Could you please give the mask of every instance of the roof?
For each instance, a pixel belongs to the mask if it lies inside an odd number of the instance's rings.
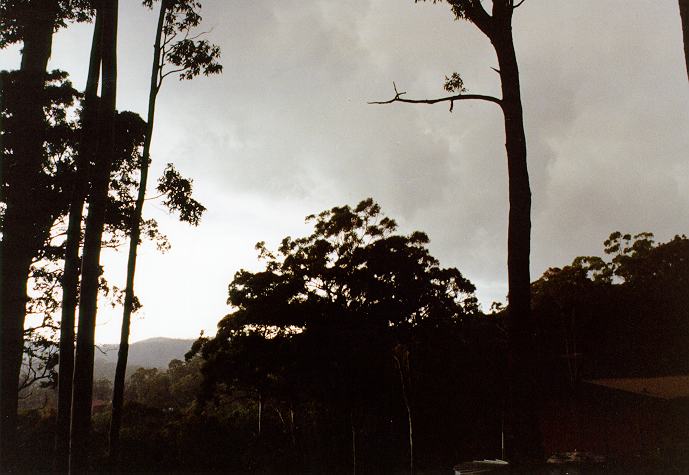
[[[689,375],[681,375],[677,376],[672,376],[641,378],[622,378],[590,380],[584,382],[608,388],[632,393],[650,397],[668,400],[683,398],[689,398]]]

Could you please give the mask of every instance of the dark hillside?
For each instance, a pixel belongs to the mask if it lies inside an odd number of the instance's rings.
[[[194,339],[177,339],[157,337],[130,344],[128,363],[128,374],[140,367],[166,369],[170,361],[174,359],[183,360],[185,353],[189,351]],[[119,344],[105,344],[98,347],[100,351],[96,350],[94,369],[95,379],[105,378],[112,380],[114,375]]]

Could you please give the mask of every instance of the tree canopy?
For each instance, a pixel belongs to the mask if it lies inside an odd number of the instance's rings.
[[[383,420],[390,411],[405,425],[403,395],[411,405],[411,398],[429,398],[438,403],[474,364],[459,361],[466,356],[466,346],[475,344],[471,329],[481,334],[479,310],[472,283],[455,268],[443,268],[428,250],[429,237],[421,232],[398,234],[395,221],[385,216],[371,198],[353,206],[336,207],[306,218],[313,224],[313,232],[305,237],[283,239],[275,252],[270,250],[264,241],[255,245],[264,268],[256,272],[239,270],[228,288],[228,302],[234,310],[221,320],[215,338],[200,338],[191,352],[203,355],[204,393],[206,400],[225,400],[228,394],[238,391],[265,404],[292,411],[298,406],[313,404],[323,409],[306,411],[309,417],[344,425],[364,440],[385,436],[371,425],[371,420]],[[491,342],[500,339],[494,328],[483,333]],[[441,386],[448,391],[425,394],[424,388]],[[489,382],[498,374],[497,365],[484,376]],[[403,354],[403,381],[395,364]],[[336,407],[341,416],[327,415]]]
[[[473,294],[475,288],[456,268],[441,268],[437,260],[430,255],[426,246],[429,242],[427,234],[415,232],[406,236],[395,233],[397,226],[393,220],[382,215],[378,205],[368,198],[354,207],[336,207],[306,219],[314,222],[314,232],[306,237],[294,239],[290,237],[283,239],[275,254],[262,241],[256,245],[260,259],[265,262],[265,270],[259,272],[239,271],[230,285],[228,303],[237,309],[219,323],[220,334],[256,327],[272,329],[279,334],[287,334],[296,329],[303,330],[327,320],[361,319],[385,327],[415,326],[423,322],[457,318],[477,311],[477,301]]]
[[[54,16],[54,31],[64,27],[71,22],[83,22],[90,21],[94,15],[94,0],[0,0],[0,49],[23,40],[32,20],[38,15],[42,15],[50,11],[49,15]]]
[[[605,257],[591,256],[578,257],[568,266],[548,269],[539,280],[533,283],[534,313],[537,319],[544,362],[543,376],[553,387],[574,386],[581,379],[601,377],[646,376],[685,374],[689,369],[689,354],[686,343],[689,336],[689,239],[679,235],[664,243],[656,243],[652,233],[624,234],[614,231],[604,243]],[[564,375],[569,375],[569,383],[565,383]]]

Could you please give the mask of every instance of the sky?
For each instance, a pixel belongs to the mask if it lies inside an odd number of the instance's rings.
[[[152,244],[143,244],[137,265],[136,292],[144,306],[133,318],[131,342],[156,336],[195,338],[201,330],[213,335],[218,320],[231,310],[226,304],[228,284],[238,269],[259,270],[254,244],[262,240],[274,247],[283,237],[309,234],[305,215],[372,197],[405,233],[420,229],[429,235],[431,253],[446,267],[456,267],[475,284],[484,309],[506,297],[507,175],[502,116],[495,104],[463,100],[450,113],[446,105],[366,104],[394,96],[392,81],[411,98],[440,97],[445,76],[458,71],[470,93],[500,95],[497,62],[489,41],[470,23],[454,20],[447,5],[395,0],[203,0],[203,32],[222,48],[223,75],[183,82],[168,77],[159,96],[152,150],[152,176],[158,176],[169,161],[194,182],[196,196],[208,209],[197,229],[181,223],[154,202],[146,203],[145,217],[157,219],[173,248],[161,255]],[[514,14],[513,31],[520,70],[533,201],[531,275],[535,281],[548,267],[568,265],[577,255],[602,255],[602,242],[613,231],[654,233],[659,242],[689,231],[689,86],[683,55],[680,19],[676,0],[527,0]],[[137,0],[120,2],[118,109],[145,114],[157,13],[145,10]],[[55,35],[50,67],[68,71],[75,86],[84,89],[92,25],[73,25]],[[118,342],[122,311],[101,300],[95,339],[102,343]],[[111,284],[125,287],[126,248],[105,252],[102,260]],[[11,69],[19,66],[19,47],[0,52],[0,69]]]

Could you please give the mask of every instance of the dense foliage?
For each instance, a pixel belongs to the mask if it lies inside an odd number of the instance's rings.
[[[406,434],[412,425],[422,448],[414,447],[423,465],[457,457],[456,448],[439,445],[437,437],[454,438],[459,423],[478,429],[491,421],[486,408],[498,399],[502,354],[486,348],[496,349],[503,337],[495,323],[479,317],[473,285],[455,268],[442,268],[427,250],[428,238],[424,233],[396,234],[396,222],[382,215],[379,206],[369,199],[353,207],[336,207],[306,219],[314,223],[314,232],[305,238],[284,238],[275,254],[262,241],[256,247],[266,267],[260,272],[239,271],[230,285],[228,302],[235,310],[220,321],[215,338],[199,340],[194,349],[204,357],[204,398],[221,402],[239,393],[256,401],[262,412],[277,411],[285,433],[280,452],[286,454],[285,464],[330,470],[349,465],[380,470],[404,467],[409,449]],[[481,382],[475,381],[477,391],[470,395],[461,389],[478,372],[482,373]],[[495,444],[500,437],[493,433]]]
[[[535,315],[538,320],[543,366],[543,381],[548,389],[574,388],[580,380],[609,377],[632,377],[686,374],[689,370],[689,285],[689,238],[677,236],[665,243],[655,243],[652,233],[624,234],[615,231],[604,243],[605,257],[577,257],[568,267],[548,269],[533,285]]]
[[[486,315],[477,312],[471,286],[457,271],[440,268],[428,254],[422,234],[396,235],[393,221],[385,219],[370,200],[355,208],[335,208],[313,218],[316,230],[307,238],[285,239],[275,254],[262,243],[257,247],[266,267],[258,272],[239,271],[228,289],[233,312],[221,320],[217,336],[196,341],[187,361],[172,360],[166,370],[143,368],[132,370],[125,391],[121,470],[289,471],[351,471],[355,454],[358,471],[396,472],[408,468],[410,411],[417,469],[450,467],[459,460],[498,456],[505,394],[506,344],[501,313]],[[657,244],[647,232],[634,236],[615,233],[605,243],[606,257],[578,257],[568,266],[550,269],[534,284],[534,312],[538,322],[537,340],[544,398],[565,401],[581,388],[581,379],[637,375],[686,374],[689,240],[682,236]],[[21,443],[27,454],[41,447],[50,450],[54,396],[50,390],[39,390],[25,402]],[[107,467],[106,447],[111,383],[101,379],[95,383],[93,467]],[[49,468],[45,459],[27,457],[27,469]],[[425,282],[418,291],[406,293],[405,282]],[[439,298],[433,312],[417,311]],[[387,292],[402,292],[403,307]]]

